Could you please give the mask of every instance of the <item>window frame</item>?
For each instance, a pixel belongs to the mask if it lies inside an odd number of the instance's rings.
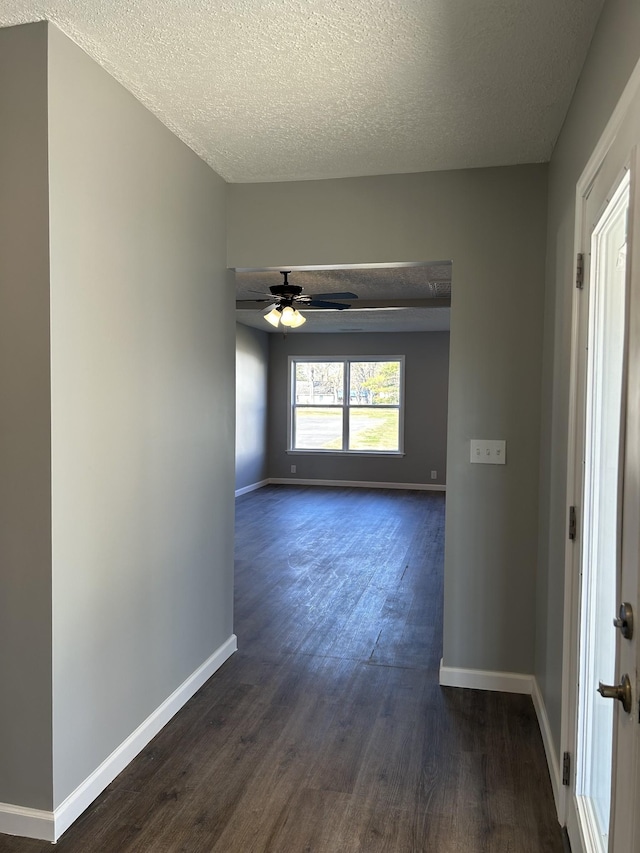
[[[306,355],[302,356],[288,355],[288,405],[287,428],[287,453],[293,455],[356,456],[399,457],[404,456],[405,391],[405,355],[353,355],[343,356]],[[399,380],[399,404],[361,404],[351,405],[349,391],[351,362],[399,362],[400,375]],[[362,409],[367,408],[378,409],[398,409],[398,450],[349,450],[349,413],[352,408]],[[295,404],[295,372],[297,363],[342,363],[344,367],[343,372],[343,403]],[[295,409],[299,408],[318,408],[327,409],[332,408],[342,412],[342,449],[307,449],[294,447],[295,431]]]

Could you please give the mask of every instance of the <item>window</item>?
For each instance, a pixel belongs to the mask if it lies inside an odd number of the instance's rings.
[[[291,408],[289,451],[308,451],[346,453],[402,454],[403,414],[403,384],[404,356],[390,357],[338,357],[326,359],[290,357]]]

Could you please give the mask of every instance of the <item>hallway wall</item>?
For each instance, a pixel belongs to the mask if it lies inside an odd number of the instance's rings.
[[[0,29],[0,234],[0,474],[0,644],[0,830],[55,840],[56,831],[99,793],[115,755],[132,757],[140,729],[173,694],[174,710],[186,682],[223,647],[228,654],[233,646],[233,587],[234,301],[233,278],[226,268],[226,184],[106,72],[50,23]],[[73,793],[72,805],[53,813]]]
[[[0,432],[0,802],[19,803],[50,810],[52,802],[51,597],[51,494],[50,407],[47,98],[47,26],[41,24],[0,30]]]
[[[454,273],[451,330],[447,468],[447,515],[444,652],[446,666],[531,673],[534,665],[534,608],[513,608],[513,600],[533,601],[537,562],[540,405],[547,171],[544,165],[501,168],[317,181],[230,185],[229,194],[228,264],[233,267],[288,267],[300,265],[452,260]],[[507,466],[470,465],[469,442],[470,438],[507,439]]]
[[[232,634],[233,567],[234,311],[233,277],[225,269],[225,183],[117,82],[56,28],[49,26],[49,131],[50,137],[53,610],[53,668],[54,806],[58,805],[175,690]]]
[[[640,4],[635,0],[608,0],[604,7],[568,114],[549,167],[549,193],[546,272],[540,495],[539,563],[536,606],[537,617],[535,670],[544,698],[558,756],[560,749],[565,548],[567,544],[567,512],[566,489],[571,330],[571,309],[574,286],[574,234],[576,185],[640,56]]]

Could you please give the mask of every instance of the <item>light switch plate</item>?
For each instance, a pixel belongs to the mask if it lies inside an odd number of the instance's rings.
[[[472,439],[470,442],[470,462],[480,464],[506,464],[506,440],[490,440]]]

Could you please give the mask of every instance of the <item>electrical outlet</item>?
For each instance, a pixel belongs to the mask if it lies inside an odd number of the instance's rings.
[[[297,466],[294,464],[293,463],[290,467],[290,469],[291,473],[295,474],[297,471]]]
[[[431,479],[433,480],[437,479],[437,472],[436,470],[432,470],[431,473]]]
[[[484,440],[472,439],[470,442],[470,462],[482,464],[506,464],[506,441],[502,440]]]

